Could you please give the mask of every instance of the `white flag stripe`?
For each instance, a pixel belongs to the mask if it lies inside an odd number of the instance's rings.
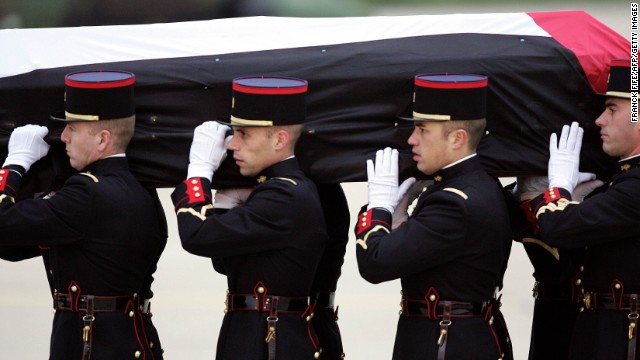
[[[7,50],[0,60],[0,77],[12,76],[36,70],[69,66],[115,62],[226,54],[279,49],[328,45],[430,35],[470,33],[550,37],[548,33],[541,28],[525,13],[506,13],[502,14],[463,14],[371,17],[314,18],[249,17],[163,24],[29,29],[12,29],[0,30],[0,47]]]

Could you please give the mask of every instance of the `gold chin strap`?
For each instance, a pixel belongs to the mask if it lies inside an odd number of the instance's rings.
[[[451,120],[451,116],[449,115],[435,114],[425,114],[419,113],[414,111],[413,114],[414,117],[420,119],[428,120],[445,121]]]
[[[273,126],[273,121],[267,120],[253,120],[243,119],[232,116],[231,117],[231,125],[239,125],[260,126]]]
[[[626,92],[611,91],[607,91],[605,95],[608,96],[624,98],[629,99],[631,98],[631,94]]]
[[[92,121],[96,121],[100,120],[99,116],[97,115],[87,115],[68,113],[70,112],[65,111],[65,115],[68,120],[75,120]]]

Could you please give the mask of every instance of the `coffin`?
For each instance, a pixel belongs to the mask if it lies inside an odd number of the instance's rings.
[[[417,174],[407,140],[414,126],[397,118],[411,113],[414,74],[448,72],[485,74],[489,77],[487,113],[488,127],[478,152],[486,169],[496,177],[546,173],[549,135],[574,120],[586,128],[580,168],[607,178],[614,160],[603,154],[595,119],[603,109],[603,97],[611,58],[629,58],[630,42],[583,11],[556,12],[328,18],[299,18],[253,17],[162,24],[65,28],[0,30],[0,47],[4,50],[0,62],[0,159],[4,159],[11,130],[28,122],[50,126],[51,153],[32,168],[25,185],[33,191],[42,191],[71,172],[59,135],[61,130],[48,116],[64,109],[64,75],[72,71],[119,69],[137,74],[136,93],[137,131],[127,153],[133,172],[143,183],[153,187],[173,187],[185,178],[193,129],[203,121],[228,118],[230,112],[232,79],[243,76],[287,76],[309,80],[306,128],[295,153],[307,174],[319,183],[366,181],[366,159],[372,158],[376,150],[389,146],[400,150],[401,178]],[[253,180],[241,177],[229,156],[214,177],[214,188],[243,186]]]

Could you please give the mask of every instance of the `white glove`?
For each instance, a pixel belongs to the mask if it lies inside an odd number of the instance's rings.
[[[253,188],[238,188],[234,189],[226,189],[216,190],[214,204],[215,208],[226,209],[230,209],[240,205],[244,204],[249,196],[253,190]]]
[[[584,198],[597,188],[605,184],[603,181],[596,179],[591,179],[586,181],[579,183],[574,190],[572,194],[572,200],[582,202]]]
[[[532,199],[543,192],[549,188],[548,176],[528,176],[526,177],[517,177],[517,181],[516,186],[513,190],[513,194],[517,197],[519,201],[524,201]]]
[[[232,137],[230,136],[225,139],[226,132],[230,130],[230,127],[214,121],[207,121],[195,128],[193,140],[190,150],[189,164],[188,168],[187,179],[195,177],[202,177],[211,180],[213,175],[227,155],[227,146]]]
[[[566,125],[563,127],[559,142],[555,133],[551,134],[549,148],[550,156],[548,167],[549,188],[557,187],[563,188],[571,192],[580,181],[595,175],[579,172],[579,160],[584,130],[580,128],[577,122],[573,122],[570,127]]]
[[[31,165],[43,157],[48,153],[50,146],[44,141],[44,137],[49,133],[47,127],[36,125],[25,125],[14,129],[10,137],[8,148],[8,155],[2,167],[9,165],[20,165],[27,171],[30,169]]]
[[[376,159],[375,168],[372,160],[367,160],[368,190],[368,209],[377,208],[382,208],[393,214],[396,206],[410,186],[415,182],[415,178],[410,178],[406,180],[398,187],[398,152],[396,149],[386,148],[383,150],[378,150],[376,154]]]

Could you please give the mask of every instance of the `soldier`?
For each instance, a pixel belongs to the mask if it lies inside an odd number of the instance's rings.
[[[52,289],[55,312],[50,349],[50,359],[67,359],[162,358],[162,353],[155,329],[146,314],[151,290],[152,275],[166,242],[166,223],[155,192],[151,193],[138,182],[129,170],[125,150],[134,133],[135,121],[133,94],[135,76],[131,73],[116,71],[87,71],[68,74],[65,78],[66,94],[64,118],[51,118],[67,123],[61,135],[72,167],[80,172],[69,177],[58,191],[42,198],[28,199],[16,202],[22,177],[35,162],[47,154],[49,146],[43,139],[49,131],[44,126],[28,125],[15,129],[10,137],[8,154],[0,173],[0,244],[13,246],[24,251],[11,259],[16,260],[36,255],[33,249],[40,246]]]
[[[531,200],[549,186],[546,175],[537,177],[518,177],[517,185],[513,192],[515,204],[512,214],[515,224],[514,228],[516,240],[522,243],[534,269],[533,275],[535,279],[533,294],[535,298],[529,352],[529,360],[567,359],[572,331],[581,303],[579,276],[579,268],[582,263],[584,255],[584,249],[559,249],[548,245],[542,241],[534,218],[529,211]]]
[[[500,284],[511,244],[510,227],[505,199],[500,184],[484,171],[476,154],[476,149],[486,126],[485,105],[487,77],[468,74],[428,74],[415,76],[413,117],[408,119],[415,122],[415,129],[409,139],[418,170],[433,177],[434,183],[422,192],[408,220],[391,232],[392,218],[396,205],[410,184],[410,179],[398,187],[397,151],[388,148],[377,152],[375,162],[367,161],[369,202],[358,217],[356,230],[357,256],[360,274],[374,284],[400,278],[402,286],[401,311],[392,359],[498,359],[512,356],[510,349],[500,345],[499,339],[505,330],[494,297],[496,287]]]
[[[306,108],[307,82],[299,79],[251,77],[235,79],[232,85],[233,95],[230,125],[235,133],[228,144],[242,175],[255,177],[258,183],[243,205],[215,211],[211,201],[211,178],[226,155],[225,138],[228,126],[215,122],[206,122],[195,129],[186,180],[177,187],[171,196],[176,208],[179,232],[183,247],[191,253],[212,258],[217,271],[226,274],[228,281],[225,313],[217,348],[217,359],[303,359],[320,357],[320,349],[310,323],[314,315],[308,303],[316,270],[328,241],[321,204],[315,184],[302,173],[294,153],[295,144],[302,131]]]
[[[323,210],[324,217],[326,221],[329,238],[329,243],[325,249],[315,275],[310,295],[310,302],[314,315],[312,324],[318,338],[322,359],[333,360],[339,360],[345,358],[340,331],[338,325],[338,310],[335,304],[335,295],[348,240],[348,236],[350,216],[346,197],[340,184],[316,184]],[[221,213],[220,209],[228,209],[244,204],[253,189],[245,188],[237,189],[224,189],[216,191],[214,200],[215,210]]]
[[[640,154],[640,123],[631,121],[630,60],[613,60],[611,67],[604,112],[594,121],[601,129],[600,133],[605,153],[620,159],[618,173],[612,180],[607,189],[580,202],[575,200],[571,193],[580,181],[579,158],[583,131],[576,122],[570,126],[564,126],[558,143],[556,134],[552,134],[550,141],[550,156],[548,174],[550,187],[531,201],[531,209],[537,220],[542,240],[550,246],[575,249],[586,249],[585,259],[576,282],[581,285],[584,296],[582,311],[578,315],[572,336],[569,354],[569,359],[637,359],[638,297],[640,293],[640,274],[637,263],[640,252]]]

